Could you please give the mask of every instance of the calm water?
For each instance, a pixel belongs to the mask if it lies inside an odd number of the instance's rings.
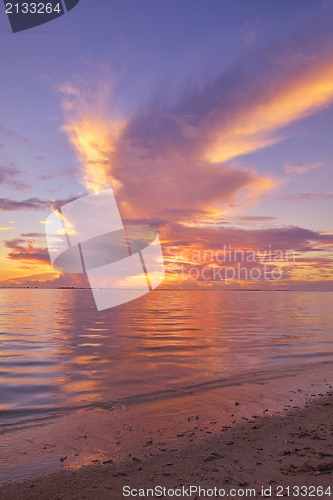
[[[333,293],[189,291],[156,291],[127,305],[97,313],[90,290],[0,290],[0,418],[3,423],[11,425],[27,419],[48,415],[61,414],[77,408],[110,408],[119,404],[135,405],[140,402],[179,396],[191,390],[204,391],[210,388],[229,383],[241,376],[251,376],[297,366],[333,360]]]

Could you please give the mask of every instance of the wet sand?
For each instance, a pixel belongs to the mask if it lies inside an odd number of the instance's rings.
[[[135,495],[123,496],[123,488],[145,489],[159,486],[167,488],[185,488],[183,498],[212,498],[209,491],[201,495],[189,490],[191,485],[208,490],[223,489],[227,495],[233,489],[240,490],[240,495],[233,498],[262,498],[265,492],[267,498],[288,497],[287,487],[300,486],[309,498],[330,498],[328,488],[333,495],[333,393],[315,398],[300,408],[290,409],[279,415],[267,415],[264,410],[262,416],[243,417],[241,423],[230,426],[218,421],[211,422],[215,429],[214,435],[207,433],[201,442],[191,442],[195,429],[200,427],[200,417],[195,415],[189,417],[189,429],[177,437],[183,444],[170,449],[158,447],[159,451],[148,454],[144,459],[130,455],[124,463],[107,462],[75,470],[64,470],[39,477],[3,484],[0,489],[1,500],[40,499],[104,499],[141,498]],[[146,443],[148,448],[154,444],[150,439]],[[245,492],[248,488],[256,490],[256,495],[252,492]],[[172,498],[166,490],[164,498]],[[149,498],[159,498],[158,494],[154,497],[151,491]],[[320,487],[326,493],[322,496]],[[235,400],[235,409],[239,406]],[[223,498],[217,494],[216,498]]]
[[[0,482],[8,480],[18,480],[66,469],[72,470],[112,460],[117,465],[127,461],[129,453],[143,461],[176,448],[181,450],[189,445],[201,444],[214,435],[219,436],[222,429],[236,426],[256,416],[272,416],[302,407],[318,395],[326,394],[332,390],[331,377],[333,368],[331,363],[319,363],[311,367],[306,366],[291,370],[282,369],[274,372],[260,372],[231,379],[210,380],[201,385],[169,393],[142,395],[129,401],[125,399],[116,405],[108,404],[103,407],[71,411],[67,414],[23,419],[14,424],[2,423],[0,430],[1,436],[0,459]]]

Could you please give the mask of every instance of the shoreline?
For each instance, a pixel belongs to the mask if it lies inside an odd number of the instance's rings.
[[[119,464],[126,462],[130,453],[143,461],[175,448],[182,449],[191,444],[200,444],[214,435],[218,435],[221,428],[234,427],[254,417],[280,415],[303,406],[316,397],[329,393],[332,389],[331,379],[332,363],[321,363],[314,366],[263,374],[259,372],[256,377],[238,376],[228,384],[220,381],[211,381],[207,384],[201,385],[194,390],[185,391],[165,399],[135,398],[137,404],[127,404],[109,405],[108,409],[79,410],[60,416],[50,416],[26,421],[13,426],[5,424],[0,430],[1,435],[0,470],[0,484],[6,481],[14,481],[64,470],[76,470],[87,466],[110,461]]]
[[[254,416],[232,427],[220,425],[220,430],[200,443],[187,443],[186,447],[177,447],[154,454],[142,460],[135,456],[129,456],[125,463],[107,463],[85,467],[77,470],[64,470],[19,481],[13,481],[0,484],[0,496],[2,500],[40,499],[117,499],[126,498],[122,493],[123,486],[139,489],[145,489],[160,485],[166,488],[187,487],[195,485],[208,489],[223,488],[228,492],[232,489],[256,489],[256,498],[262,498],[261,487],[272,488],[273,493],[277,487],[286,488],[294,485],[314,488],[321,487],[326,489],[330,486],[333,495],[332,477],[333,473],[333,392],[329,394],[317,397],[300,408],[288,410],[282,415]],[[127,498],[138,498],[133,495]]]

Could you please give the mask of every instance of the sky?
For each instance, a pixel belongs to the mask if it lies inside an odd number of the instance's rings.
[[[0,285],[62,286],[83,284],[84,276],[62,275],[51,267],[45,239],[45,221],[53,209],[86,194],[113,187],[122,217],[130,224],[148,224],[159,231],[166,265],[166,286],[195,286],[319,290],[332,290],[333,223],[332,140],[333,108],[333,3],[325,0],[264,1],[188,0],[152,1],[81,0],[73,10],[60,18],[36,28],[13,34],[4,11],[0,12],[0,32],[2,45],[0,91]],[[230,268],[230,279],[217,273],[222,264]],[[254,266],[258,275],[248,276]],[[243,270],[233,275],[239,263]],[[279,269],[278,280],[272,273]]]

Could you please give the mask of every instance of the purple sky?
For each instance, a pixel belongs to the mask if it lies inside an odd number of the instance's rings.
[[[302,270],[293,276],[294,280],[305,280],[317,270],[316,280],[327,280],[331,274],[333,184],[332,180],[333,64],[333,5],[330,1],[300,0],[289,2],[203,0],[161,1],[100,0],[96,2],[81,1],[73,11],[49,24],[13,35],[5,14],[0,15],[0,29],[3,49],[0,88],[0,280],[48,271],[43,221],[48,216],[51,199],[61,203],[97,188],[115,187],[125,217],[154,221],[164,235],[166,245],[193,246],[204,232],[209,249],[223,242],[241,246],[291,248],[301,253]],[[91,140],[91,133],[99,136],[98,144]],[[185,240],[179,245],[179,233]]]

